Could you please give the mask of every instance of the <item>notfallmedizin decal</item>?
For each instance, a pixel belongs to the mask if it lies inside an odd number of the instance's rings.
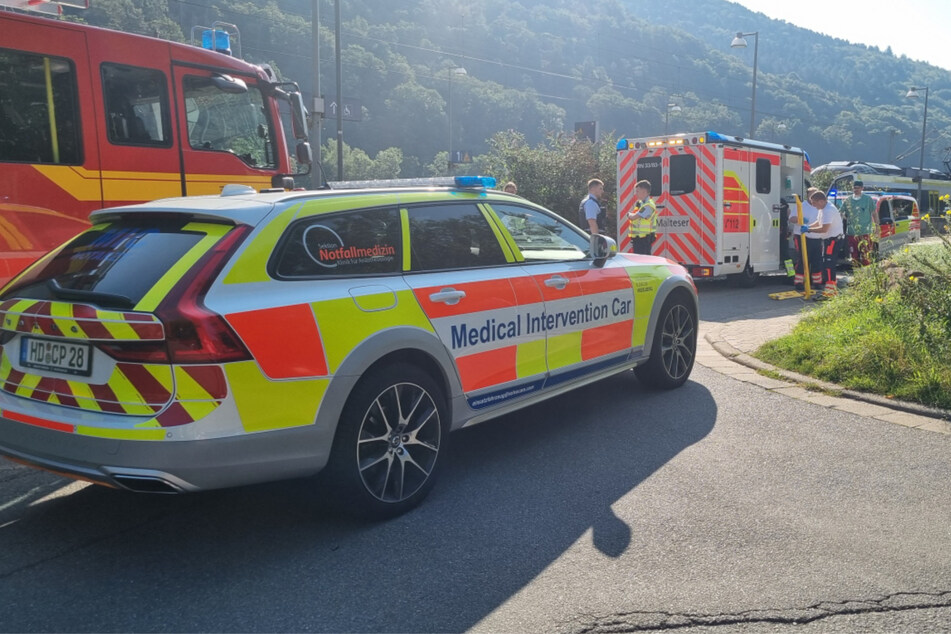
[[[316,225],[308,228],[304,233],[303,238],[305,248],[309,256],[319,265],[328,268],[372,262],[390,261],[396,256],[396,249],[393,245],[377,243],[371,246],[347,246],[339,234],[329,227],[322,225]]]
[[[319,259],[325,262],[334,262],[345,260],[367,258],[394,257],[396,252],[395,247],[388,245],[380,245],[378,244],[368,248],[354,247],[345,247],[341,246],[333,249],[319,248]]]

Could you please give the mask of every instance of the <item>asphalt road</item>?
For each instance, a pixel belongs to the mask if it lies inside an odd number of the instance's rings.
[[[698,366],[687,385],[673,392],[648,392],[629,372],[500,420],[455,433],[443,478],[422,508],[386,524],[361,524],[332,515],[308,480],[178,497],[140,496],[79,484],[0,461],[0,631],[341,631],[616,632],[673,628],[694,632],[951,631],[951,441],[948,436],[893,425],[791,399]],[[745,291],[717,283],[701,286],[702,319],[719,321],[769,308],[771,284]]]

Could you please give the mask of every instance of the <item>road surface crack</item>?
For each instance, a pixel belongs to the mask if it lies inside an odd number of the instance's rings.
[[[589,615],[575,621],[568,631],[583,634],[612,634],[652,630],[662,630],[701,626],[729,626],[758,623],[803,624],[834,616],[951,607],[951,591],[932,592],[898,592],[875,598],[837,601],[825,601],[802,607],[796,607],[756,609],[732,613],[686,613],[638,611],[611,614],[602,616]]]

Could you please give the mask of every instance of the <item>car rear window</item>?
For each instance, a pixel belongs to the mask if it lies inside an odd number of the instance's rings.
[[[72,240],[43,265],[4,293],[4,298],[12,296],[35,299],[84,301],[105,308],[132,308],[170,268],[205,236],[204,232],[185,229],[187,220],[145,224],[122,222],[88,230]]]

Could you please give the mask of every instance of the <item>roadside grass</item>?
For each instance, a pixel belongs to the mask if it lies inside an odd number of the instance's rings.
[[[838,297],[811,310],[788,336],[767,343],[754,353],[757,358],[780,367],[856,390],[951,410],[951,241],[945,233],[939,243],[913,246],[876,265],[855,270],[852,282]]]

